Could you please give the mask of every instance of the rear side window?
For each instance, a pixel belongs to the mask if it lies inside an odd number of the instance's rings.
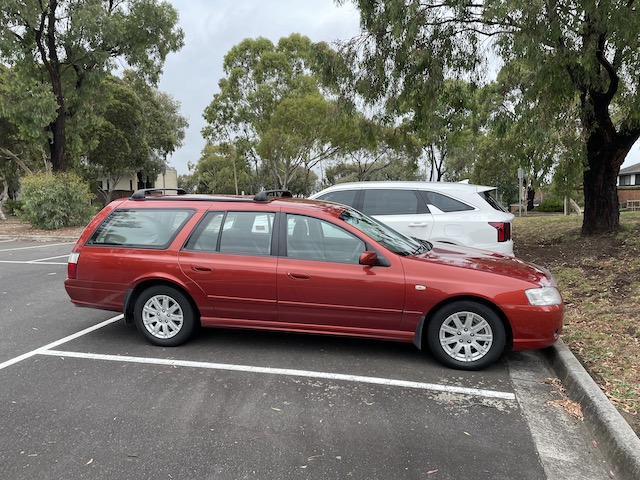
[[[189,209],[119,209],[112,212],[98,227],[87,242],[88,245],[129,246],[164,249],[168,247],[174,237],[181,229],[190,217],[194,214],[195,210]]]
[[[498,200],[491,194],[495,193],[495,189],[494,191],[489,191],[481,192],[480,194],[487,202],[490,206],[496,210],[506,212],[508,212],[508,210],[500,204]]]
[[[275,216],[274,212],[253,212],[249,211],[233,212],[212,211],[207,213],[194,232],[185,246],[185,250],[194,250],[247,255],[269,255],[271,250],[273,227]]]
[[[327,193],[317,198],[318,200],[329,201],[343,204],[351,206],[355,206],[357,190],[341,190]]]
[[[395,215],[412,214],[429,213],[426,205],[421,201],[413,190],[388,189],[368,189],[364,191],[364,200],[362,210],[366,215]]]
[[[429,191],[425,191],[421,190],[420,193],[426,203],[434,206],[443,212],[454,212],[474,210],[474,207],[446,195],[440,193]]]

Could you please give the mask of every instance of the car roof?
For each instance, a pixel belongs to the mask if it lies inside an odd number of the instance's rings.
[[[495,190],[495,187],[457,182],[436,182],[414,181],[364,181],[362,182],[346,182],[333,185],[322,190],[322,192],[332,190],[365,189],[378,189],[382,188],[389,189],[430,189],[444,191],[473,192],[482,192]]]
[[[304,211],[322,211],[337,218],[348,207],[341,204],[319,200],[292,197],[288,191],[283,196],[276,196],[270,195],[275,191],[262,191],[255,195],[188,194],[179,188],[177,194],[167,195],[162,194],[164,189],[154,189],[139,190],[129,198],[125,198],[114,201],[127,208],[140,203],[158,203],[157,208],[160,204],[171,202],[172,208],[177,204],[194,203],[228,204],[224,209],[233,209],[233,204],[252,204],[261,209],[280,208],[286,205],[288,206],[295,205],[296,213],[304,213]],[[175,191],[177,189],[165,189]]]

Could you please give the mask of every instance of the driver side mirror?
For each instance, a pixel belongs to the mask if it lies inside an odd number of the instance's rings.
[[[374,266],[378,264],[378,259],[377,252],[373,251],[365,251],[360,255],[359,260],[359,264],[364,265],[370,266]]]

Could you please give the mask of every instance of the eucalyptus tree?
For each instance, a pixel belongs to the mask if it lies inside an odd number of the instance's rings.
[[[585,235],[619,229],[619,218],[616,180],[621,165],[640,134],[640,35],[640,19],[635,2],[625,0],[532,2],[523,0],[471,2],[420,0],[353,0],[361,14],[362,35],[351,42],[348,62],[358,66],[354,85],[374,99],[385,98],[391,107],[398,102],[417,105],[416,111],[425,111],[424,106],[439,96],[446,78],[480,78],[488,66],[488,60],[494,54],[506,64],[516,59],[526,65],[530,76],[521,95],[537,114],[538,121],[530,126],[538,130],[552,130],[556,119],[570,112],[581,131],[580,151],[584,166],[583,176],[585,207],[582,231]]]
[[[68,165],[67,153],[79,156],[84,149],[78,132],[94,123],[95,118],[92,114],[93,102],[99,99],[97,92],[101,80],[119,64],[126,64],[152,82],[157,81],[167,54],[179,50],[183,43],[183,32],[177,27],[178,13],[169,2],[154,0],[130,0],[126,2],[113,0],[26,0],[18,2],[14,0],[0,0],[0,62],[10,66],[19,74],[20,81],[13,85],[16,90],[28,85],[46,86],[49,100],[46,104],[49,109],[41,120],[41,129],[45,134],[53,171],[64,171]],[[33,114],[26,104],[16,115],[27,118]]]
[[[312,169],[321,162],[336,154],[338,147],[335,140],[344,124],[340,104],[323,91],[317,68],[316,51],[320,48],[304,36],[293,34],[275,44],[266,38],[246,39],[231,49],[224,58],[223,68],[226,76],[219,81],[219,90],[204,113],[207,124],[202,133],[212,143],[232,143],[239,155],[252,163],[256,178],[260,177],[265,165],[271,177],[269,182],[273,187],[287,188],[295,175],[304,175],[305,191],[309,189]]]
[[[247,161],[239,156],[232,145],[226,144],[219,145],[207,142],[203,150],[200,160],[194,165],[190,163],[189,167],[193,172],[191,181],[185,182],[185,186],[192,188],[198,193],[209,193],[236,194],[257,192],[251,168]]]
[[[106,108],[99,123],[94,127],[92,134],[95,141],[95,147],[86,154],[86,166],[92,178],[101,177],[107,179],[107,187],[102,189],[106,201],[109,202],[113,191],[121,180],[128,176],[134,176],[146,166],[151,154],[151,150],[147,142],[145,120],[143,103],[134,90],[118,78],[112,77],[103,81],[102,95],[106,104]]]

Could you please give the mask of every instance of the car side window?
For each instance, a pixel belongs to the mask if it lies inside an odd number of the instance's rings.
[[[270,212],[208,212],[194,233],[185,246],[185,250],[214,251],[222,253],[250,255],[270,255],[272,238],[273,224],[276,213]]]
[[[317,198],[318,200],[329,201],[343,204],[351,206],[355,206],[356,198],[357,194],[357,190],[341,190],[339,191],[329,192]]]
[[[443,212],[453,212],[474,210],[474,207],[443,194],[435,192],[421,190],[420,193],[426,203],[434,206]]]
[[[370,215],[396,215],[411,214],[428,213],[426,205],[421,201],[413,190],[390,189],[366,189],[364,192],[363,213]]]
[[[87,242],[88,245],[95,245],[155,248],[161,249],[167,248],[173,238],[195,212],[191,209],[156,209],[147,208],[143,209],[122,209],[114,210],[97,228]]]
[[[334,224],[311,217],[301,215],[287,214],[287,257],[306,260],[315,260],[344,263],[358,264],[360,255],[366,250],[366,244],[360,239],[344,229]]]

